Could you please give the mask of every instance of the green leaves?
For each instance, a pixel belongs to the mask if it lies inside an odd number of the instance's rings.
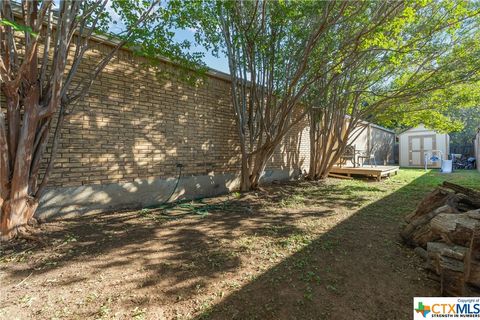
[[[128,41],[128,47],[133,50],[136,54],[150,59],[151,65],[157,68],[158,64],[156,58],[160,57],[165,58],[179,65],[180,69],[189,70],[188,72],[181,71],[181,74],[189,84],[197,81],[191,77],[196,72],[200,76],[206,71],[203,61],[203,53],[197,52],[191,52],[192,44],[186,40],[177,39],[175,30],[190,27],[194,21],[188,19],[190,11],[198,5],[196,1],[186,2],[179,0],[174,0],[165,2],[159,1],[135,0],[112,0],[110,3],[111,9],[109,13],[109,19],[114,21],[113,16],[117,16],[119,23],[124,28],[114,36]],[[157,70],[158,75],[166,74],[164,70]],[[137,23],[142,19],[142,23]],[[129,32],[124,32],[124,30],[129,30]]]
[[[338,88],[332,89],[325,87],[322,99],[327,99],[327,103],[336,103],[339,108],[346,108],[350,114],[355,110],[353,101],[368,101],[369,108],[355,108],[364,116],[372,116],[381,124],[391,127],[413,126],[423,123],[432,128],[443,131],[462,130],[462,121],[449,110],[470,107],[474,101],[478,101],[478,89],[473,89],[472,84],[478,86],[480,63],[479,7],[473,3],[466,1],[419,1],[413,0],[408,2],[380,22],[374,15],[366,15],[349,10],[349,20],[341,22],[318,52],[318,67],[325,63],[336,66],[325,73],[325,82],[337,86],[341,78],[343,98],[339,97]],[[341,43],[362,26],[368,26],[369,31],[362,34],[354,44],[359,46],[340,46]],[[363,12],[376,12],[385,8],[374,9],[376,4],[371,4]],[[337,53],[326,60],[325,56],[331,52]],[[349,107],[343,106],[346,102],[351,103]],[[347,92],[351,101],[344,96]]]
[[[22,25],[17,23],[13,21],[9,21],[8,19],[2,18],[4,19],[0,19],[0,25],[5,26],[11,27],[13,30],[30,34],[32,36],[37,37],[38,35],[38,33],[32,31],[32,29],[28,26]]]

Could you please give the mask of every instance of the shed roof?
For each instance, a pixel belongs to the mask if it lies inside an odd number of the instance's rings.
[[[381,126],[371,122],[364,120],[360,120],[360,122],[366,125],[369,125],[380,130],[385,131],[390,133],[395,134],[395,131]],[[349,119],[351,116],[347,114],[345,117],[345,118]]]
[[[420,125],[406,129],[403,131],[397,134],[399,136],[406,133],[411,131],[415,129],[424,129],[424,131],[429,131],[434,132],[438,134],[442,134],[441,133],[433,129],[426,128],[424,124],[420,124]]]

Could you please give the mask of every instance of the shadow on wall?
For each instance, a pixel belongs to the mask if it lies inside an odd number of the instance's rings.
[[[381,130],[373,128],[371,135],[371,151],[374,155],[376,161],[378,165],[386,165],[395,163],[394,154],[395,139],[395,135],[391,133]]]
[[[296,177],[309,169],[308,167],[310,154],[309,130],[308,121],[306,117],[305,119],[291,129],[290,133],[283,139],[282,143],[275,151],[267,166],[267,169],[272,168],[285,171],[290,176]]]
[[[229,83],[221,78],[207,77],[203,84],[195,87],[174,78],[168,79],[158,77],[159,71],[166,71],[170,77],[177,72],[173,66],[161,63],[156,67],[147,66],[142,58],[133,56],[129,51],[121,51],[104,70],[92,87],[87,97],[76,106],[74,111],[68,118],[62,131],[58,154],[49,184],[50,188],[41,203],[38,213],[40,218],[130,207],[149,206],[165,201],[174,188],[178,175],[177,165],[182,163],[182,178],[172,199],[187,199],[217,195],[230,191],[238,185],[239,159],[239,146],[235,122],[231,108]],[[289,146],[282,147],[282,153],[266,173],[264,181],[288,178],[298,167],[298,136],[286,139]],[[81,70],[91,69],[100,56],[107,52],[103,45],[96,44],[95,49],[85,60]]]
[[[157,205],[170,201],[210,197],[230,192],[238,186],[238,178],[233,175],[222,175],[218,176],[207,175],[203,176],[195,176],[165,179],[153,178],[139,180],[130,183],[99,185],[92,185],[76,187],[50,189],[42,199],[41,206],[37,215],[41,220],[58,217],[72,217],[80,214],[107,211],[130,208],[139,208]]]

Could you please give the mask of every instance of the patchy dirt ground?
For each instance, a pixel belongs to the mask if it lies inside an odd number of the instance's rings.
[[[264,187],[262,191],[241,195],[237,194],[181,204],[171,208],[161,208],[93,215],[64,221],[57,221],[41,225],[41,234],[45,244],[23,240],[2,244],[0,255],[0,319],[305,319],[410,319],[413,311],[413,296],[438,296],[439,284],[429,278],[420,261],[411,250],[400,243],[398,232],[404,215],[411,210],[422,197],[445,177],[463,184],[480,188],[478,172],[459,173],[448,176],[403,169],[400,175],[383,182],[332,180],[320,183],[302,182]]]

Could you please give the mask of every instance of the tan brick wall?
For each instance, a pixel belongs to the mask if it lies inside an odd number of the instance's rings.
[[[184,164],[183,175],[190,176],[211,174],[238,173],[240,167],[238,139],[229,94],[229,81],[209,75],[202,86],[194,87],[171,77],[167,79],[156,76],[158,69],[145,66],[146,61],[124,49],[111,62],[95,82],[84,101],[79,102],[66,122],[62,133],[59,151],[49,185],[53,187],[66,187],[97,184],[123,183],[148,178],[169,178],[177,175],[176,163]],[[300,166],[308,167],[308,131],[298,134],[305,126],[306,122],[297,126],[278,149],[269,164],[269,169],[280,169],[298,172]],[[96,43],[96,51],[92,52],[80,70],[80,75],[86,73],[109,47]],[[172,65],[160,62],[157,68],[164,71],[176,71]]]
[[[305,117],[305,120],[296,125],[284,139],[282,144],[277,149],[271,160],[269,162],[267,169],[275,169],[288,170],[294,173],[308,171],[309,165],[310,153],[309,128],[308,121]]]

